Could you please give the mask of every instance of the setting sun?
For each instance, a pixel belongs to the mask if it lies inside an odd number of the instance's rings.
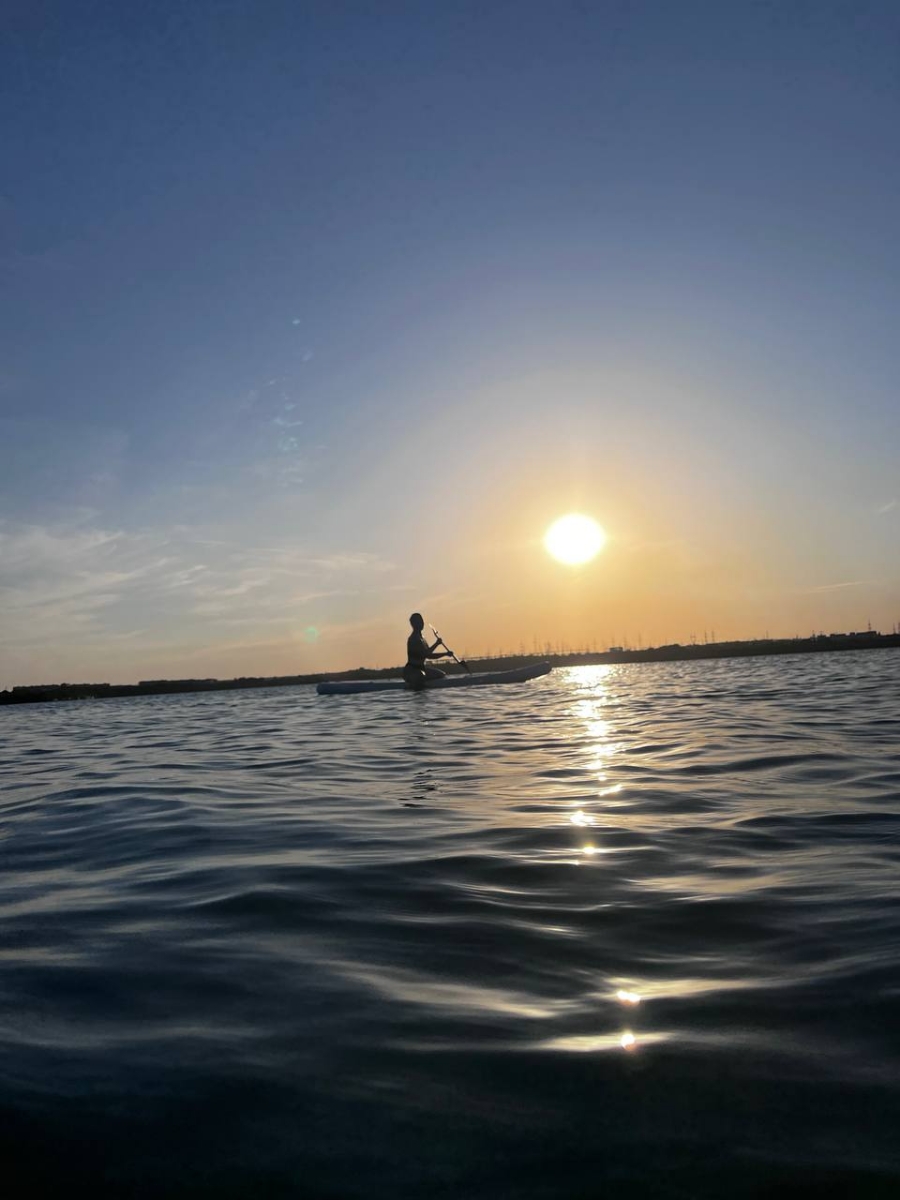
[[[572,513],[561,517],[551,525],[544,537],[544,545],[550,555],[562,563],[573,566],[583,564],[592,559],[604,547],[606,535],[602,528],[593,519],[580,514]]]

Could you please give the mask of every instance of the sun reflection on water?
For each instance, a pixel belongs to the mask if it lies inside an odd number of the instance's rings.
[[[612,669],[608,666],[594,666],[573,671],[571,677],[577,689],[569,711],[573,727],[573,744],[585,747],[587,754],[586,766],[601,783],[607,779],[607,769],[611,758],[621,747],[611,739],[611,726],[605,715],[609,701],[608,688],[608,677]]]
[[[609,1033],[565,1035],[549,1039],[540,1044],[542,1049],[575,1053],[600,1053],[623,1050],[627,1053],[635,1053],[644,1048],[665,1043],[671,1040],[671,1034],[662,1031],[646,1034],[642,1033],[640,1039],[630,1030]]]
[[[593,775],[597,785],[592,797],[597,801],[621,791],[623,785],[609,782],[609,771],[611,763],[622,747],[613,737],[612,726],[606,715],[609,698],[609,677],[613,668],[606,665],[573,669],[567,673],[572,686],[572,698],[567,710],[567,723],[571,730],[569,741],[579,761],[578,773]],[[585,808],[583,793],[576,807],[565,816],[569,824],[581,830],[598,824],[597,817]],[[581,856],[577,862],[613,852],[608,848],[602,847],[591,841],[577,847]]]

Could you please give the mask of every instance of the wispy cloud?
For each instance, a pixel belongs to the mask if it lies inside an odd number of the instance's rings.
[[[806,593],[811,594],[821,593],[856,587],[864,586],[872,582],[868,580],[854,580],[816,586],[805,590]]]
[[[306,565],[308,569],[318,571],[337,572],[355,570],[361,570],[377,573],[394,570],[394,564],[381,559],[377,555],[367,554],[358,554],[338,553],[324,557],[308,559]]]
[[[211,645],[229,628],[283,628],[287,636],[316,617],[315,605],[328,604],[322,615],[331,615],[336,599],[362,594],[394,567],[375,555],[350,551],[311,553],[300,547],[247,547],[182,527],[134,532],[88,527],[15,526],[0,521],[0,601],[4,617],[0,638],[0,648],[35,651],[48,646],[97,648],[117,639],[152,646],[154,638],[167,637]]]
[[[310,446],[303,433],[309,401],[308,384],[305,377],[312,353],[307,349],[285,374],[268,378],[246,392],[237,401],[230,404],[242,441],[246,443],[248,457],[241,468],[244,478],[259,485],[294,491],[302,486],[309,472],[310,461],[318,456],[320,449],[317,445]],[[214,443],[221,435],[221,431],[210,429],[209,436]]]
[[[900,502],[896,497],[875,510],[875,515],[879,516],[887,514],[897,508]]]

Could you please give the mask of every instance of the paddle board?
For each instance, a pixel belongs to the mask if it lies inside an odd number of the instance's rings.
[[[505,671],[483,673],[447,675],[439,679],[426,681],[422,689],[412,689],[401,679],[322,681],[317,686],[317,693],[321,695],[343,695],[395,690],[413,691],[457,687],[525,682],[549,673],[552,669],[550,663],[540,663]]]

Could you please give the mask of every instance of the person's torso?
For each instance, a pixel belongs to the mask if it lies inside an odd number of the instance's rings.
[[[427,657],[428,647],[421,633],[414,633],[409,636],[407,643],[407,653],[408,663],[417,666],[424,666]]]

